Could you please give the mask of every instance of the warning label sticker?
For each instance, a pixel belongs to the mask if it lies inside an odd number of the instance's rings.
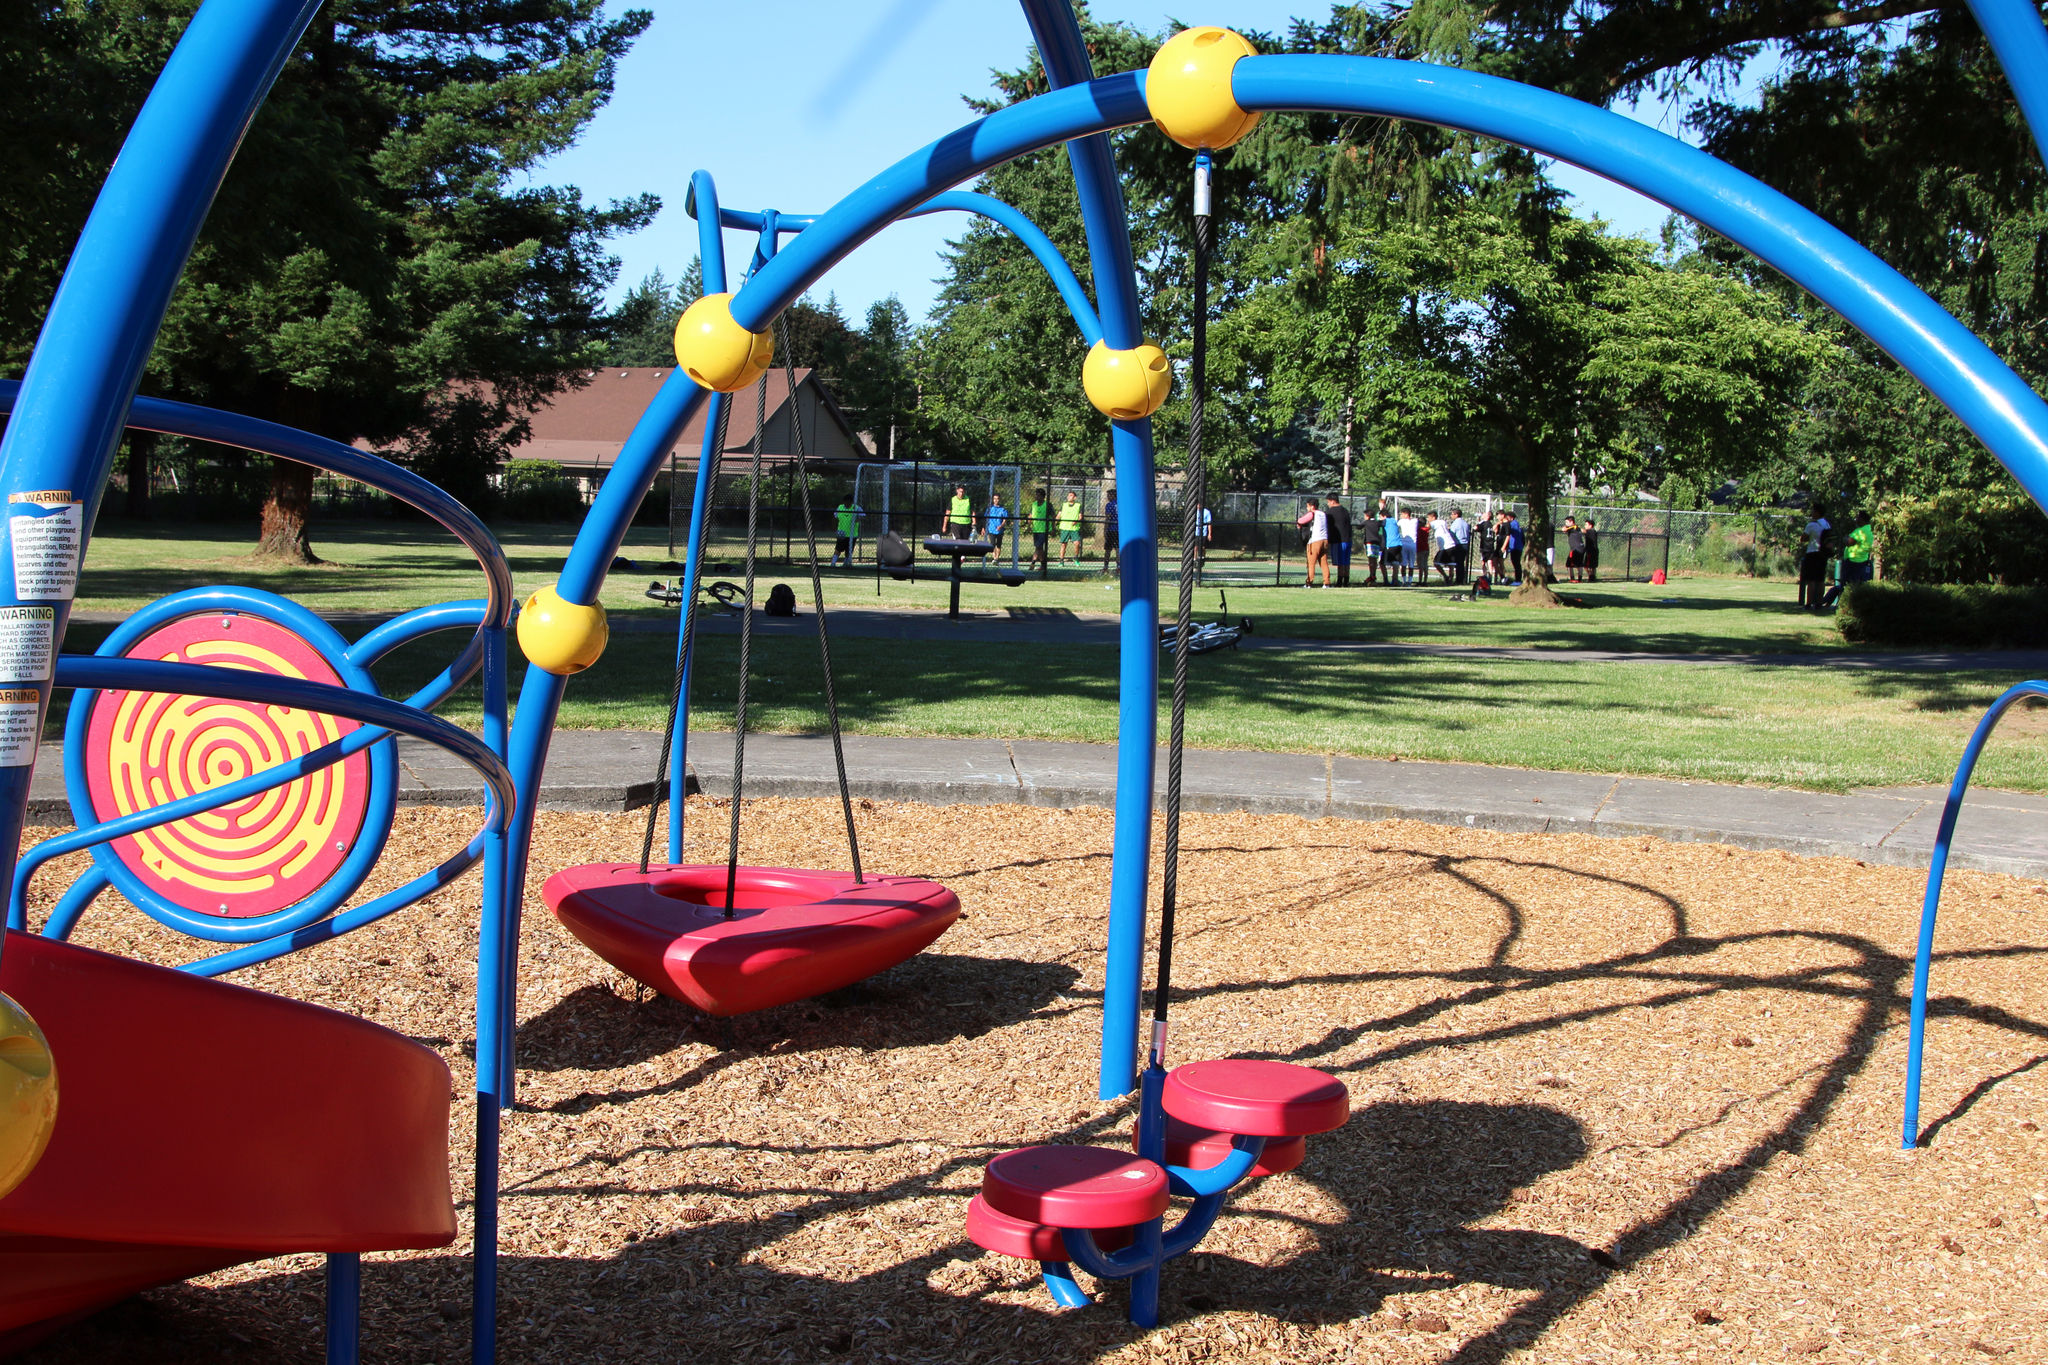
[[[37,750],[40,697],[36,688],[24,689],[0,689],[0,767],[28,766],[34,762]]]
[[[44,606],[0,607],[0,680],[14,682],[25,681],[44,682],[50,679],[54,654],[53,645],[56,608]]]
[[[83,529],[83,506],[66,490],[12,492],[8,499],[8,520],[12,551],[15,596],[20,599],[71,601],[75,595]]]

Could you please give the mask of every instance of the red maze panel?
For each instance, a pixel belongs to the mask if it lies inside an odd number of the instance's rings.
[[[369,792],[369,757],[362,753],[256,796],[114,842],[115,854],[144,884],[170,901],[201,912],[242,919],[270,913],[305,899],[341,866],[364,822]],[[356,723],[294,708],[143,692],[107,691],[96,697],[88,728],[87,781],[96,815],[103,821],[227,784],[330,743],[356,728]],[[340,685],[339,674],[313,646],[280,624],[245,614],[212,613],[181,618],[146,636],[128,651],[130,657],[224,667]]]

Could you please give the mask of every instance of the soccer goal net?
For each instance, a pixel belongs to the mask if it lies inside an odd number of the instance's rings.
[[[1387,491],[1381,495],[1397,516],[1429,514],[1448,517],[1453,511],[1461,511],[1466,520],[1474,525],[1491,516],[1500,500],[1492,495],[1468,492],[1428,491]]]
[[[977,538],[989,538],[989,510],[999,497],[1003,510],[1000,522],[998,554],[1007,553],[1014,567],[1018,557],[1018,517],[1025,493],[1021,468],[1015,465],[892,463],[868,462],[857,465],[854,498],[861,510],[863,534],[876,535],[892,530],[909,542],[943,532],[956,489],[963,489],[969,502],[972,529]]]

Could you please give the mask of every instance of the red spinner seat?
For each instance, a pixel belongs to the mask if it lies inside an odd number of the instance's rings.
[[[1166,1078],[1161,1103],[1168,1116],[1224,1134],[1286,1138],[1316,1134],[1340,1128],[1349,1118],[1348,1090],[1343,1083],[1323,1072],[1305,1066],[1265,1060],[1225,1059],[1185,1064],[1172,1070]]]
[[[1150,1161],[1108,1148],[1089,1146],[1035,1146],[1008,1152],[992,1160],[985,1171],[980,1197],[988,1208],[1007,1217],[1050,1228],[1123,1229],[1162,1216],[1171,1194],[1165,1169]]]
[[[62,1085],[57,1121],[47,1151],[23,1184],[0,1201],[0,1353],[148,1287],[275,1255],[428,1248],[448,1245],[457,1233],[448,1177],[450,1074],[441,1057],[429,1048],[354,1016],[38,937],[9,932],[0,961],[0,987],[37,1018],[47,1036]]]
[[[1210,1169],[1220,1164],[1233,1150],[1233,1133],[1204,1127],[1167,1115],[1166,1120],[1166,1160],[1171,1165],[1197,1171]],[[1251,1179],[1290,1171],[1301,1165],[1306,1155],[1306,1136],[1270,1138],[1263,1148],[1260,1156],[1243,1178]],[[1139,1140],[1139,1128],[1134,1124],[1132,1142],[1135,1149]]]
[[[722,865],[657,865],[644,872],[633,862],[571,866],[547,879],[542,894],[559,921],[591,950],[643,983],[717,1017],[746,1013],[815,996],[852,984],[914,956],[944,932],[960,914],[959,898],[939,883],[908,877],[870,877],[856,884],[851,874],[765,867],[739,867],[732,917],[725,912],[727,869]]]

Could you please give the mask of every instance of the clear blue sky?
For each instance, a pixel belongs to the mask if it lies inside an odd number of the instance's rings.
[[[987,95],[991,70],[1021,67],[1030,39],[1020,8],[1003,0],[790,0],[714,5],[681,0],[639,0],[656,18],[621,67],[614,99],[594,120],[577,146],[547,163],[537,178],[546,183],[575,184],[596,201],[648,191],[661,195],[665,207],[650,228],[613,244],[623,263],[618,292],[658,266],[674,279],[696,253],[695,225],[682,208],[689,176],[698,167],[711,170],[726,205],[818,213],[890,163],[971,119],[962,97]],[[944,239],[963,230],[963,219],[940,216],[895,225],[839,266],[818,289],[835,292],[856,325],[870,302],[895,293],[919,320],[932,303]],[[1328,0],[1223,0],[1212,8],[1152,0],[1095,0],[1094,14],[1158,33],[1174,18],[1279,33],[1295,14],[1326,16]],[[1655,234],[1665,215],[1661,207],[1592,176],[1560,166],[1558,180],[1580,198],[1582,211],[1598,212],[1624,230]],[[728,257],[743,257],[741,234],[728,233]]]

